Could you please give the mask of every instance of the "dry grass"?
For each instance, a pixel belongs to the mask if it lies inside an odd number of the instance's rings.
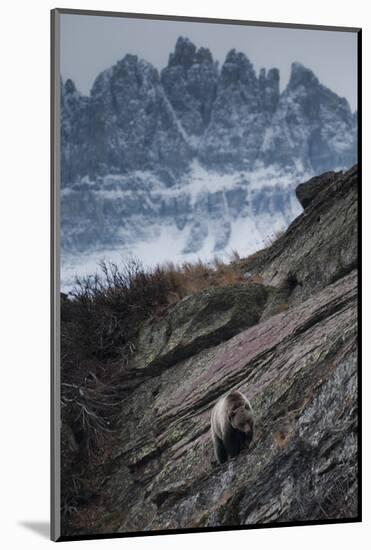
[[[227,286],[242,282],[252,282],[245,279],[239,266],[239,256],[234,253],[232,263],[226,263],[216,258],[212,263],[197,262],[178,265],[170,263],[146,271],[138,261],[131,261],[121,266],[109,263],[102,263],[97,274],[76,280],[76,285],[70,297],[61,295],[61,417],[67,433],[72,432],[78,448],[70,451],[65,447],[66,452],[62,466],[62,487],[64,518],[77,514],[81,505],[78,495],[83,491],[73,480],[89,478],[88,471],[109,449],[114,435],[122,401],[125,397],[125,389],[120,388],[120,378],[136,348],[137,337],[142,324],[148,319],[164,315],[167,309],[188,295],[198,293],[212,286]]]
[[[195,263],[186,262],[178,266],[170,262],[164,266],[164,276],[170,278],[175,287],[170,291],[168,298],[170,304],[174,303],[188,295],[192,294],[196,294],[211,286],[228,286],[244,281],[241,271],[233,263],[227,264],[216,257],[213,261],[207,264],[200,260]]]
[[[75,434],[89,455],[99,446],[102,437],[111,430],[114,423],[116,403],[120,401],[120,391],[117,385],[117,374],[129,361],[136,348],[136,339],[142,323],[149,318],[163,315],[167,309],[188,295],[197,293],[211,286],[228,286],[245,280],[234,264],[227,264],[216,258],[211,264],[200,262],[177,265],[170,263],[146,271],[138,261],[130,261],[120,267],[114,264],[101,263],[99,272],[91,276],[77,280],[71,298],[61,295],[61,354],[62,412],[63,420],[73,427]]]

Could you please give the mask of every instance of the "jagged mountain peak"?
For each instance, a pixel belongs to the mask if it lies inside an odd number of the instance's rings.
[[[280,78],[280,74],[279,69],[275,68],[270,68],[267,73],[266,68],[261,68],[259,74],[259,80],[262,81],[268,81],[275,82],[275,81],[279,82]]]
[[[169,58],[168,67],[182,66],[186,69],[191,67],[192,65],[200,63],[213,63],[213,58],[209,49],[205,47],[201,47],[197,49],[195,44],[187,37],[180,36],[176,41],[174,52],[170,53]]]
[[[157,69],[150,63],[133,54],[127,54],[122,58],[116,64],[100,73],[94,81],[91,91],[92,96],[100,95],[103,92],[107,92],[111,87],[113,82],[117,83],[121,82],[126,88],[134,85],[137,90],[144,86],[155,85],[159,83],[159,74]]]
[[[197,48],[189,38],[179,37],[166,67],[159,73],[154,66],[136,55],[128,54],[98,76],[88,97],[81,95],[71,80],[61,83],[62,140],[61,169],[62,186],[71,193],[64,198],[65,232],[64,247],[75,251],[114,246],[134,250],[138,241],[144,242],[167,224],[174,229],[174,249],[182,255],[210,250],[225,250],[235,242],[234,222],[257,227],[247,241],[261,242],[267,225],[259,220],[268,214],[284,226],[293,218],[297,205],[288,188],[294,178],[315,175],[321,172],[349,167],[357,161],[357,116],[351,112],[347,101],[322,85],[312,71],[300,63],[293,63],[289,85],[281,94],[279,88],[280,74],[278,68],[262,69],[257,75],[251,62],[243,52],[233,49],[229,51],[220,70],[206,47]],[[80,224],[87,194],[86,180],[90,190],[86,227]],[[254,194],[253,186],[267,189]],[[229,182],[225,191],[223,181]]]
[[[127,67],[133,67],[138,68],[142,70],[152,70],[157,71],[151,63],[139,57],[138,55],[128,53],[114,65],[114,72],[118,72],[121,69]]]
[[[149,62],[135,55],[130,54],[126,54],[124,58],[123,58],[114,65],[112,72],[112,77],[116,79],[127,80],[136,79],[138,86],[142,86],[144,78],[155,83],[159,83],[159,74],[157,69]]]
[[[243,52],[237,52],[234,48],[228,52],[221,70],[221,79],[224,84],[232,84],[240,81],[244,82],[249,81],[255,81],[257,80],[254,68],[251,62]]]
[[[219,76],[217,65],[213,60],[210,50],[202,46],[197,50],[195,45],[187,38],[179,37],[176,43],[174,52],[170,54],[168,65],[161,72],[161,82],[168,99],[187,134],[198,141],[199,137],[203,134],[209,122],[212,108],[215,99],[217,83]]]
[[[205,47],[201,47],[197,50],[196,54],[196,58],[198,63],[212,63],[214,62],[213,57],[209,49]]]
[[[227,53],[225,61],[227,63],[231,62],[236,63],[244,64],[248,63],[252,68],[252,64],[244,52],[238,51],[234,48]]]
[[[190,39],[186,37],[180,36],[177,40],[174,52],[170,53],[169,58],[168,66],[182,65],[189,66],[193,64],[196,51],[196,47]]]
[[[261,155],[265,163],[272,163],[286,166],[286,169],[304,170],[314,174],[350,166],[357,161],[356,144],[356,126],[347,100],[339,96],[321,83],[313,71],[296,61],[292,66],[289,82],[285,90],[281,94],[270,125],[266,133],[261,151]]]
[[[179,36],[167,66],[160,73],[152,64],[129,52],[114,65],[99,74],[93,85],[90,97],[81,95],[69,78],[64,85],[62,101],[71,123],[65,124],[66,128],[76,127],[74,135],[83,141],[76,149],[76,158],[70,165],[81,166],[79,148],[86,148],[93,152],[83,170],[91,176],[99,165],[99,173],[115,173],[145,166],[154,167],[159,157],[155,136],[161,136],[161,149],[172,166],[184,166],[196,156],[206,167],[218,170],[254,169],[256,162],[286,168],[301,167],[311,170],[347,167],[356,161],[356,117],[351,114],[348,102],[321,84],[312,70],[297,61],[292,64],[290,80],[284,92],[280,94],[279,86],[280,74],[278,68],[262,69],[257,77],[254,66],[244,52],[230,49],[220,71],[209,50],[204,47],[198,48],[188,37]],[[142,135],[143,140],[132,147],[133,135]],[[179,147],[166,141],[170,135],[175,136]],[[98,133],[90,132],[93,125]],[[79,168],[78,175],[83,176]]]
[[[291,68],[291,72],[289,81],[287,89],[292,90],[302,85],[307,87],[310,86],[319,86],[319,81],[313,71],[301,63],[296,61],[292,63]]]
[[[64,92],[71,95],[76,93],[77,91],[76,85],[75,84],[71,78],[68,78],[64,84]]]
[[[61,96],[61,100],[62,110],[64,109],[70,112],[72,117],[79,117],[81,111],[85,111],[87,107],[89,101],[89,97],[82,94],[78,89],[76,85],[72,79],[68,78],[64,83],[61,78],[60,84]]]
[[[111,67],[99,73],[99,74],[94,81],[90,93],[92,97],[99,95],[100,93],[104,93],[106,90],[112,75],[113,71],[113,67]]]

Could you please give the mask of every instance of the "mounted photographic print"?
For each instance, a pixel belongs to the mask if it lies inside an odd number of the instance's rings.
[[[63,540],[361,521],[359,436],[360,372],[357,354],[360,187],[360,83],[361,29],[57,9],[52,14],[52,539]]]

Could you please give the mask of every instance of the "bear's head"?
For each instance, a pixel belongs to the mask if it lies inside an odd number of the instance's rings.
[[[232,408],[229,417],[231,425],[234,429],[238,430],[248,435],[252,435],[254,425],[253,424],[253,417],[251,409],[248,404],[249,403],[244,403]]]

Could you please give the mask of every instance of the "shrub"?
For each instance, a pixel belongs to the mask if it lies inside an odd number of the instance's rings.
[[[63,512],[66,519],[78,513],[85,500],[90,498],[92,489],[87,482],[91,477],[89,470],[93,464],[103,460],[114,444],[116,423],[119,418],[120,405],[126,394],[125,381],[125,371],[131,356],[135,352],[138,333],[145,320],[163,315],[167,309],[188,295],[200,292],[211,286],[226,286],[240,282],[246,282],[236,261],[228,264],[216,258],[211,263],[200,262],[178,264],[168,263],[146,271],[139,261],[131,260],[120,266],[112,263],[101,262],[98,272],[93,275],[77,279],[75,287],[69,296],[61,293],[61,409],[62,431],[62,494]]]
[[[184,263],[180,266],[170,263],[146,271],[140,262],[135,260],[128,261],[119,268],[115,263],[100,263],[100,271],[93,275],[78,279],[70,297],[61,295],[61,370],[63,417],[70,424],[88,451],[97,446],[99,436],[110,430],[113,424],[112,409],[118,400],[117,377],[135,351],[138,332],[143,321],[151,317],[162,315],[166,309],[187,295],[199,292],[211,286],[226,286],[245,279],[234,266],[216,259],[208,265],[200,261],[193,263]]]

